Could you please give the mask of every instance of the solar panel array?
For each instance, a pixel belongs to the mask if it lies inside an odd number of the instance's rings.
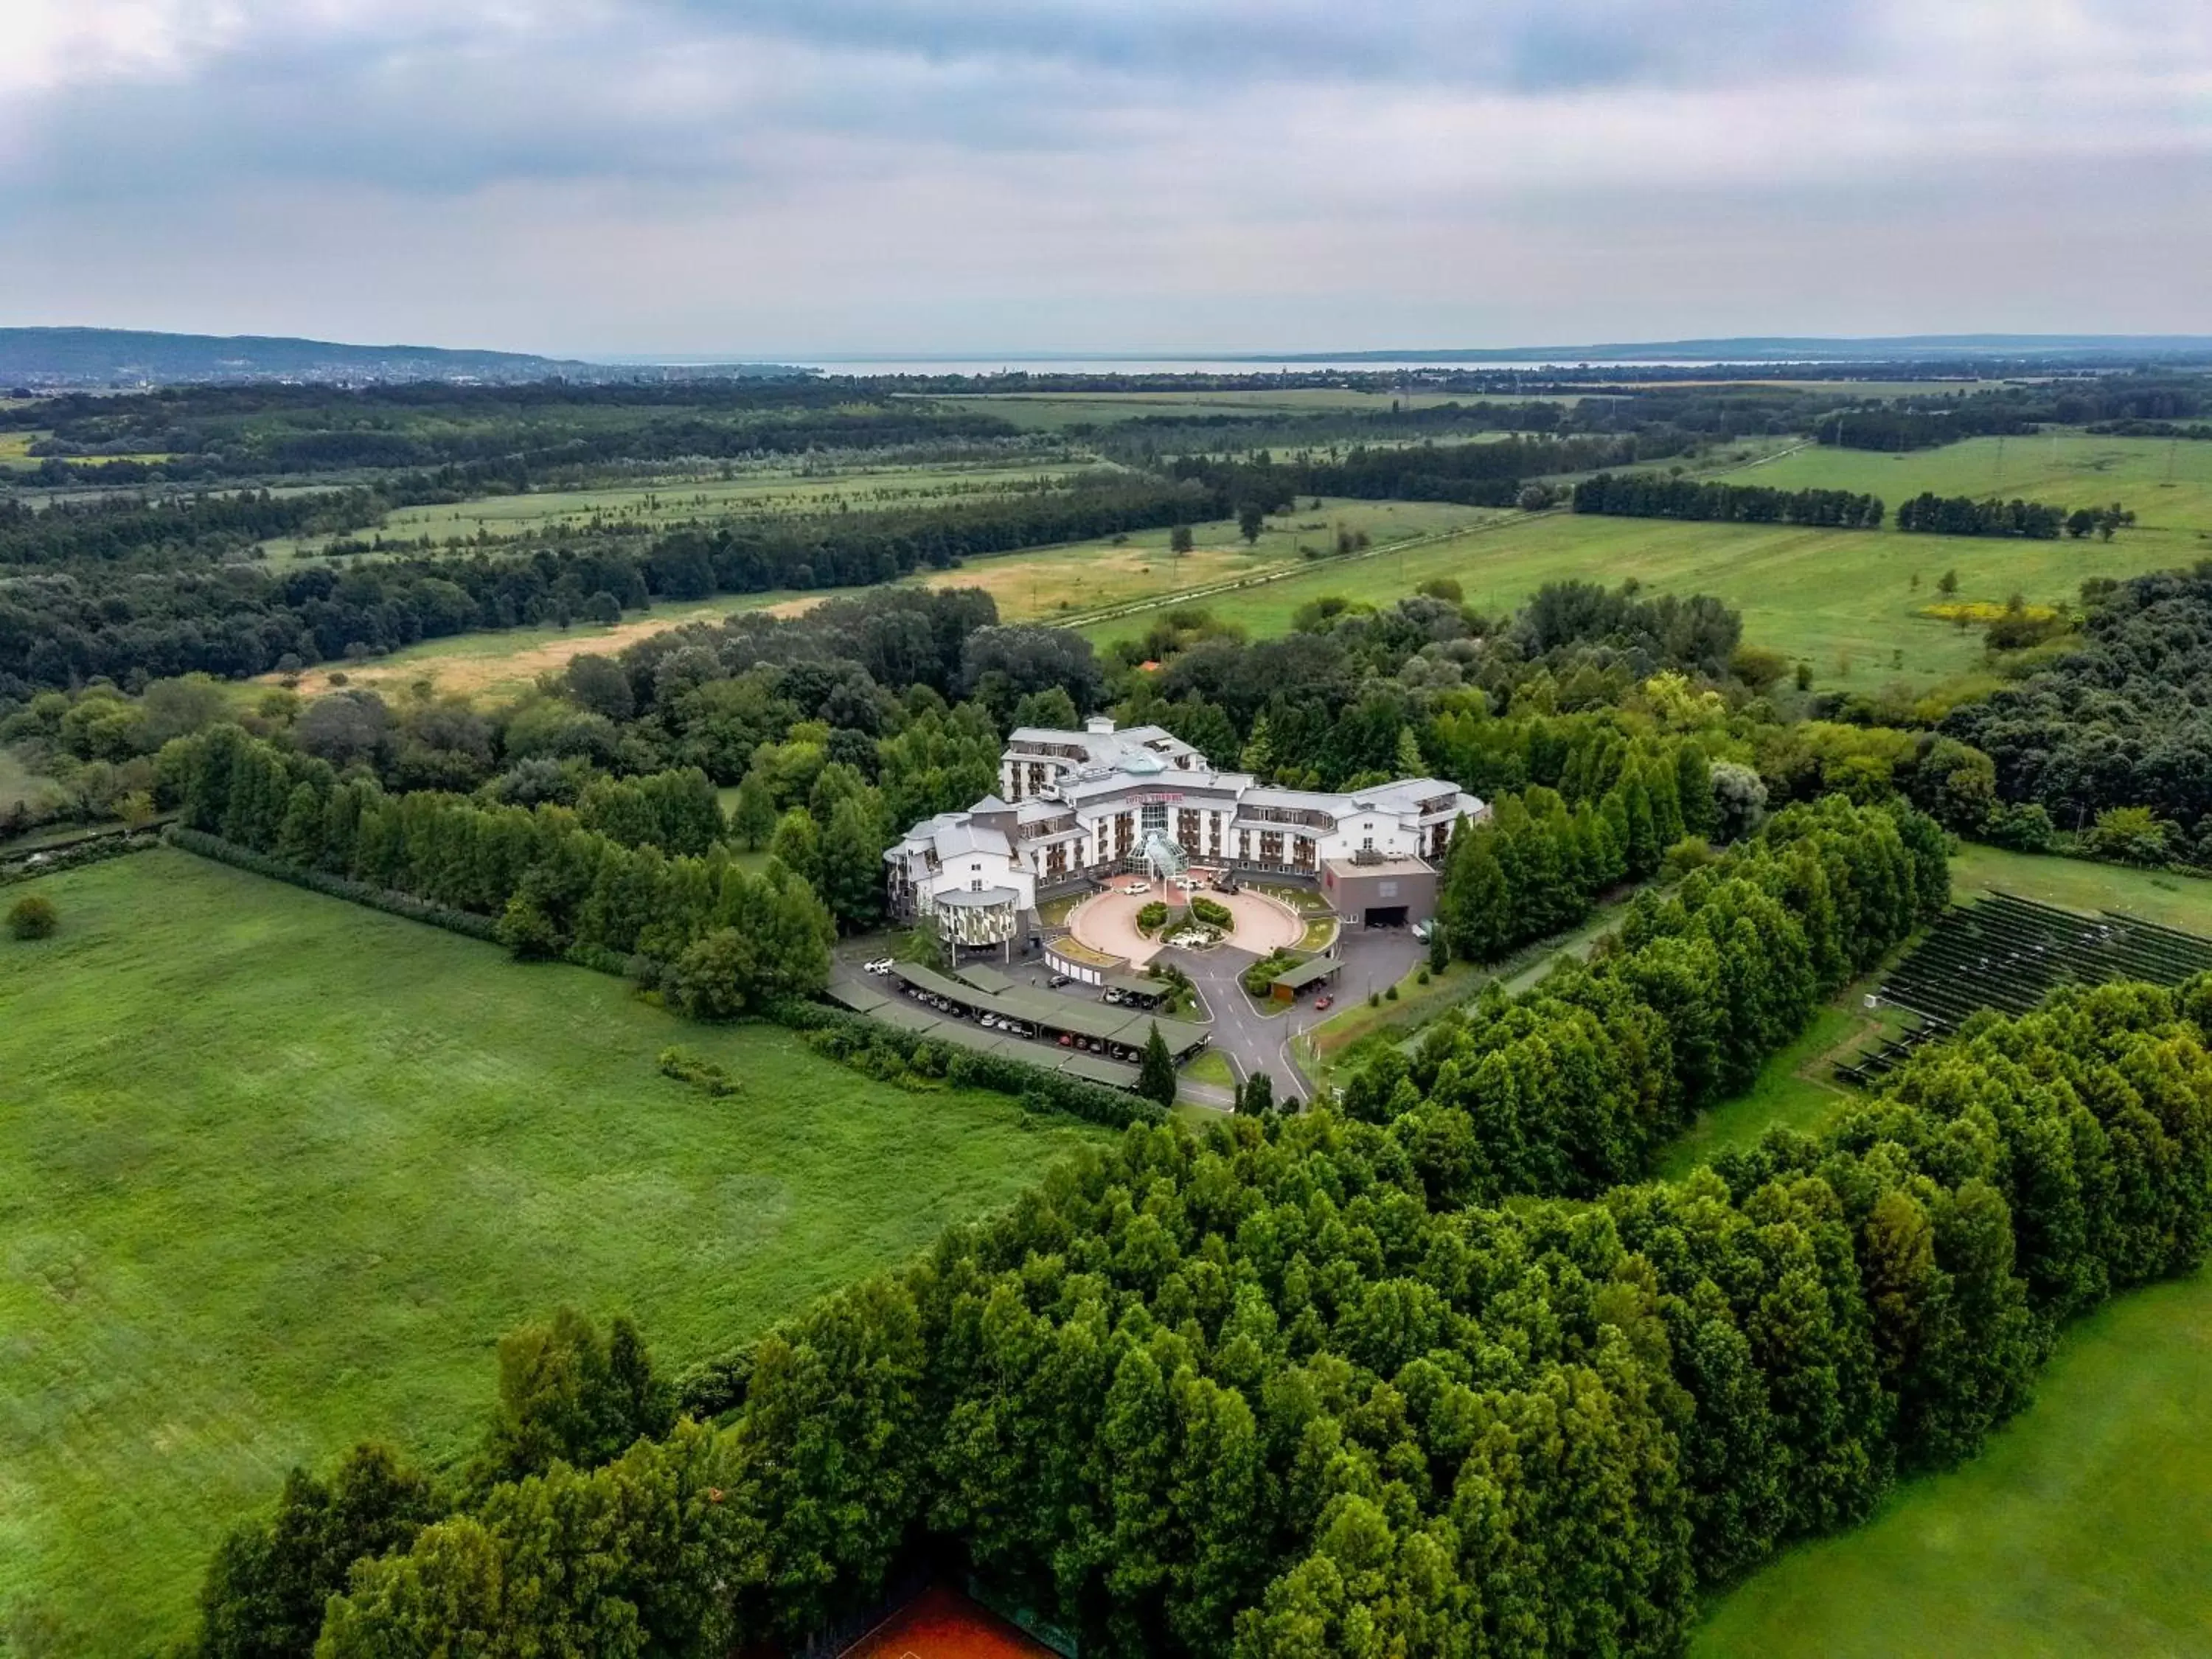
[[[1995,891],[1975,903],[1948,911],[1880,989],[1882,999],[1920,1016],[1921,1025],[1853,1063],[1838,1066],[1838,1076],[1860,1085],[1873,1083],[1925,1042],[1950,1034],[1966,1017],[1986,1007],[2013,1014],[2030,1012],[2059,985],[2138,981],[2171,986],[2212,968],[2212,940],[2114,911],[2087,915]]]

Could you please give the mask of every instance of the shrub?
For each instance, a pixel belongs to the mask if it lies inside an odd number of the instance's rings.
[[[42,939],[52,936],[58,927],[58,913],[52,901],[42,895],[30,895],[17,900],[8,913],[8,925],[12,936],[20,940]]]
[[[1196,921],[1226,932],[1233,928],[1234,915],[1226,906],[1200,895],[1194,895],[1189,903],[1190,915]]]
[[[1136,914],[1135,921],[1139,931],[1148,934],[1158,930],[1165,924],[1169,915],[1168,906],[1161,901],[1152,901],[1140,907]]]
[[[726,1098],[740,1093],[741,1085],[720,1064],[680,1046],[671,1046],[661,1050],[656,1062],[661,1073],[677,1080],[692,1084],[711,1097]]]
[[[2155,817],[2148,807],[2131,806],[2113,808],[2100,813],[2082,842],[2092,858],[2148,868],[2162,866],[2170,860],[2169,825]]]

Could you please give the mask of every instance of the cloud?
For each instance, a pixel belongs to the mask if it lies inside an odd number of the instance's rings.
[[[1565,305],[1613,314],[1599,273],[1632,222],[1697,227],[1679,247],[1645,245],[1672,284],[1642,304],[1731,332],[1715,270],[1766,270],[1808,313],[1795,327],[1869,308],[1838,276],[1925,295],[1926,274],[1871,271],[1808,245],[1820,215],[1890,249],[1947,244],[1961,220],[2023,222],[2074,265],[2103,258],[2100,220],[2124,208],[2159,277],[2113,282],[2164,326],[2212,325],[2179,255],[2202,246],[2204,167],[2212,158],[2212,9],[2194,0],[1407,0],[1384,9],[1299,0],[21,0],[0,71],[0,310],[80,320],[88,298],[178,325],[275,303],[347,320],[560,332],[540,344],[727,344],[930,335],[991,325],[1142,346],[1189,325],[1355,329],[1322,344],[1399,337],[1416,319],[1462,338],[1500,313],[1517,267]],[[1995,309],[2075,283],[1963,253]],[[317,291],[275,302],[221,273],[298,270]],[[88,284],[88,261],[122,241],[143,256]],[[653,311],[614,312],[623,268]],[[1366,256],[1418,248],[1415,270]]]

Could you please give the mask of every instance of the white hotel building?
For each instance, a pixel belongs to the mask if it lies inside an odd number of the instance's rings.
[[[1040,890],[1048,894],[1139,865],[1147,837],[1156,832],[1175,841],[1190,863],[1320,885],[1351,920],[1346,896],[1393,919],[1424,920],[1435,908],[1436,866],[1457,823],[1486,818],[1487,805],[1445,781],[1413,778],[1339,793],[1260,787],[1250,774],[1215,770],[1199,750],[1157,726],[1117,731],[1109,717],[1092,717],[1082,732],[1017,728],[1000,758],[999,794],[916,824],[885,855],[892,908],[901,915],[935,915],[948,933],[963,944],[998,943],[1010,937],[1019,913],[1035,908]]]

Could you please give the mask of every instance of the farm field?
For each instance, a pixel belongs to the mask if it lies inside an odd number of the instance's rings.
[[[2079,1655],[2160,1656],[2202,1652],[2212,1622],[2212,1439],[2203,1430],[2212,1407],[2212,1274],[2202,1270],[2187,1279],[2128,1292],[2064,1334],[2028,1407],[1960,1470],[1907,1483],[1868,1524],[1793,1551],[1716,1602],[1692,1643],[1692,1659],[1888,1659],[1899,1655],[1992,1655],[2048,1659]]]
[[[704,520],[793,515],[945,505],[962,500],[1108,469],[1108,463],[1057,459],[1009,465],[878,465],[811,472],[783,468],[744,471],[735,477],[674,477],[664,482],[483,496],[465,501],[410,507],[392,511],[377,529],[349,532],[344,539],[362,540],[380,533],[388,540],[523,538],[558,527],[666,528]],[[336,537],[272,538],[262,547],[272,562],[318,556]]]
[[[1337,526],[1366,533],[1376,547],[1497,521],[1513,516],[1504,510],[1430,502],[1356,501],[1324,497],[1318,510],[1306,506],[1269,520],[1255,544],[1247,547],[1231,519],[1194,525],[1194,550],[1177,558],[1170,554],[1169,529],[1129,532],[1120,543],[1103,538],[973,560],[957,570],[933,572],[915,579],[933,587],[974,586],[991,592],[1004,619],[1042,621],[1217,583],[1298,569],[1309,562],[1299,549],[1333,550]],[[1106,634],[1142,632],[1149,618],[1108,625]],[[1218,609],[1221,600],[1203,601]]]
[[[495,700],[520,694],[543,672],[560,671],[576,656],[592,653],[610,656],[654,634],[695,623],[716,623],[736,612],[752,609],[802,610],[829,596],[823,592],[800,594],[774,592],[720,595],[704,602],[665,605],[641,613],[628,613],[618,624],[575,623],[566,629],[546,627],[465,634],[434,640],[359,663],[338,661],[317,665],[301,675],[298,688],[304,696],[318,696],[343,685],[393,694],[426,678],[438,693]],[[262,676],[263,683],[276,684],[280,676]]]
[[[441,1462],[467,1450],[492,1397],[495,1338],[567,1300],[600,1317],[631,1311],[671,1372],[926,1244],[947,1224],[1007,1200],[1090,1130],[1030,1127],[1001,1096],[898,1091],[819,1060],[777,1028],[692,1026],[638,1000],[622,981],[564,966],[518,967],[495,947],[161,849],[45,879],[64,926],[50,943],[0,942],[0,1140],[9,1147],[0,1203],[0,1650],[56,1656],[143,1652],[180,1633],[205,1557],[226,1525],[271,1498],[288,1467],[324,1463],[358,1437],[382,1437]],[[711,1055],[746,1083],[744,1096],[720,1103],[658,1074],[655,1054],[673,1042]]]

